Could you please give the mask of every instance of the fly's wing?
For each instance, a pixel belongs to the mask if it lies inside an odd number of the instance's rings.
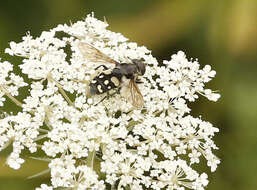
[[[130,100],[132,105],[137,108],[140,109],[144,104],[144,100],[142,95],[139,89],[134,80],[130,80],[129,85],[130,92],[131,98],[128,99]]]
[[[86,59],[91,62],[99,63],[103,64],[107,64],[109,63],[117,65],[120,64],[103,53],[102,52],[91,45],[87,43],[83,42],[82,42],[78,44],[78,46],[81,52],[85,58]]]

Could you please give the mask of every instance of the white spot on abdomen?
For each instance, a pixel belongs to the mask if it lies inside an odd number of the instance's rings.
[[[111,82],[113,82],[113,83],[117,88],[120,84],[120,80],[119,82],[118,78],[113,76],[112,78],[111,76]]]
[[[108,85],[109,83],[108,79],[107,81],[106,79],[104,82],[105,85]]]
[[[97,85],[97,89],[100,93],[104,93],[103,92],[101,85]]]

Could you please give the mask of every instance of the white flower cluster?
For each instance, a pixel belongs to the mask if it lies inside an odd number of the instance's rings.
[[[19,154],[26,148],[32,153],[42,150],[49,161],[49,166],[51,177],[51,183],[42,185],[36,190],[49,190],[60,187],[83,190],[88,189],[129,189],[133,190],[148,189],[173,189],[182,190],[186,188],[198,190],[204,189],[208,183],[206,173],[197,173],[197,165],[202,157],[206,159],[211,171],[215,171],[220,161],[213,153],[213,149],[218,149],[212,139],[215,133],[220,131],[211,124],[201,119],[190,116],[190,109],[187,104],[198,98],[198,94],[202,95],[213,101],[217,100],[220,95],[205,87],[205,83],[210,81],[216,74],[208,64],[201,70],[198,61],[188,60],[183,52],[179,52],[171,57],[171,61],[166,61],[160,66],[149,50],[134,43],[129,42],[120,34],[107,30],[107,23],[95,19],[93,15],[88,15],[85,20],[69,25],[60,25],[50,31],[42,33],[40,37],[34,39],[28,33],[20,43],[10,42],[10,48],[5,49],[7,54],[23,57],[22,63],[18,65],[22,73],[28,77],[28,84],[24,83],[22,78],[12,73],[12,65],[7,62],[0,62],[0,106],[3,106],[7,96],[23,109],[16,115],[6,115],[0,119],[0,151],[12,142],[13,150],[7,161],[7,165],[17,170],[24,161]],[[146,65],[146,72],[139,80],[143,83],[137,84],[144,99],[144,105],[142,109],[135,109],[125,97],[118,93],[101,101],[107,94],[96,95],[89,97],[86,90],[100,63],[90,61],[82,54],[79,44],[88,43],[113,59],[121,63],[128,63],[133,59],[141,59]],[[20,102],[14,97],[19,95],[18,89],[28,85],[30,94]],[[112,68],[116,65],[106,64],[107,67]]]

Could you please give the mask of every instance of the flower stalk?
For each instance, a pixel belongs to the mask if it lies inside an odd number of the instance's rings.
[[[7,89],[2,85],[0,85],[0,92],[2,90],[7,97],[14,102],[17,106],[22,107],[23,104],[9,93]]]

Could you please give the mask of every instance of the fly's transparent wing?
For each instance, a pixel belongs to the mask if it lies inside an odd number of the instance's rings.
[[[142,108],[143,104],[144,106],[144,100],[142,95],[139,89],[134,80],[130,80],[129,84],[128,88],[129,86],[131,98],[128,99],[130,100],[132,105],[137,108],[139,109]]]
[[[87,43],[83,42],[82,42],[78,44],[78,46],[81,52],[85,58],[86,59],[91,62],[93,62],[103,64],[113,64],[117,65],[120,64],[103,53],[102,52],[91,45]]]

